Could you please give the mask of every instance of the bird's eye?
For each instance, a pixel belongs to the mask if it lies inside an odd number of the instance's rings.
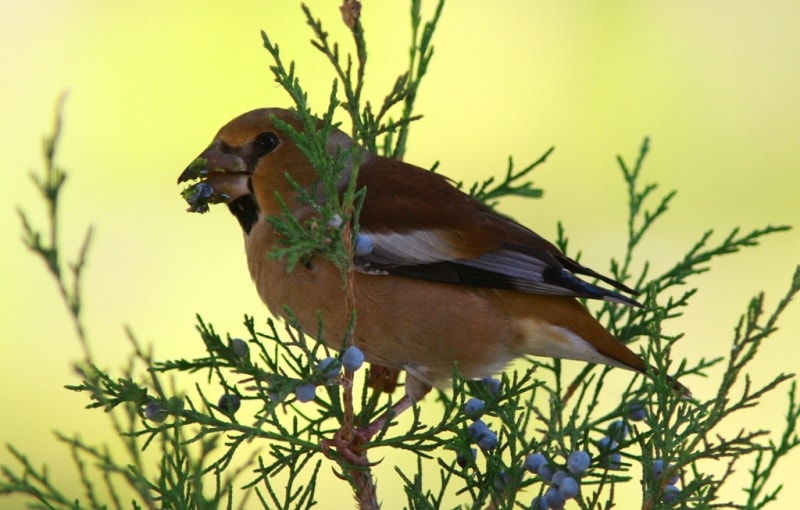
[[[263,132],[256,137],[253,142],[253,148],[257,156],[261,156],[270,152],[276,148],[279,145],[280,141],[277,135],[272,132]]]

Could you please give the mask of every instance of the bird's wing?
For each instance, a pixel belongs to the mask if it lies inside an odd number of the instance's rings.
[[[358,270],[376,274],[390,274],[433,281],[551,295],[562,295],[600,299],[639,306],[636,301],[618,293],[581,280],[577,273],[599,279],[626,293],[635,294],[631,289],[568,258],[553,245],[529,229],[506,217],[496,213],[457,189],[445,178],[432,172],[397,161],[372,156],[359,168],[358,185],[367,189],[359,219],[359,233],[355,261]]]

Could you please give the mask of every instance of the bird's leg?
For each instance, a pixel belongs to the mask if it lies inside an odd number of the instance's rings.
[[[431,385],[416,377],[406,371],[405,390],[405,395],[398,401],[380,417],[365,427],[357,430],[367,441],[372,438],[375,434],[385,428],[390,421],[412,406],[416,402],[420,401],[431,389]]]
[[[364,441],[368,441],[378,432],[385,428],[390,421],[413,405],[412,399],[406,393],[404,396],[398,401],[381,416],[377,419],[365,427],[357,429],[357,434],[362,437]]]
[[[398,378],[400,373],[399,369],[390,368],[373,363],[372,362],[368,372],[367,381],[367,385],[374,390],[375,393],[383,392],[388,393],[393,393],[398,383]]]

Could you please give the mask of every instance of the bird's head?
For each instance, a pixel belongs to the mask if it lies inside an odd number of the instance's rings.
[[[251,111],[233,119],[221,128],[211,143],[179,176],[178,183],[191,183],[181,192],[191,212],[207,213],[210,204],[225,202],[242,222],[240,213],[243,209],[250,214],[256,207],[256,217],[261,210],[268,215],[274,215],[280,212],[275,195],[279,194],[291,211],[302,207],[296,200],[298,195],[296,184],[308,190],[317,179],[316,171],[287,133],[276,125],[275,119],[286,123],[298,131],[303,131],[303,124],[293,111],[277,108],[264,108]],[[328,139],[328,150],[334,153],[338,147],[345,150],[350,146],[350,138],[336,129]]]

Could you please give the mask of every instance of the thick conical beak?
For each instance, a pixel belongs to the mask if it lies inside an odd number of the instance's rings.
[[[208,211],[210,203],[228,202],[250,192],[248,184],[250,174],[243,159],[237,152],[228,150],[221,150],[218,143],[214,143],[192,162],[181,174],[178,179],[178,184],[198,179],[202,179],[186,188],[180,193],[189,205],[188,211],[203,213]]]
[[[206,177],[212,173],[247,173],[247,169],[244,161],[238,153],[229,151],[224,151],[219,148],[217,142],[210,146],[200,155],[182,172],[177,181],[179,184],[187,181]]]

